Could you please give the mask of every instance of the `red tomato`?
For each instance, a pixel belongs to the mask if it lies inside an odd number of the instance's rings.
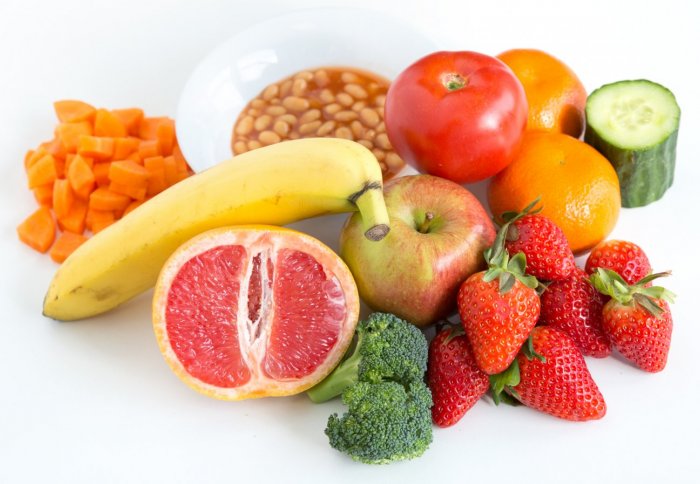
[[[478,53],[465,51],[461,52],[437,52],[422,58],[402,72],[390,85],[385,104],[385,120],[388,136],[396,152],[407,162],[420,171],[446,178],[459,183],[471,183],[490,177],[506,167],[515,156],[527,123],[528,112],[526,96],[522,85],[506,65],[496,58]]]

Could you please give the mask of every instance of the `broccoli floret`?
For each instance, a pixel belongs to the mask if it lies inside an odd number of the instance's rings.
[[[325,432],[332,447],[349,455],[354,460],[370,464],[384,464],[399,460],[418,457],[427,449],[432,441],[432,425],[431,412],[432,400],[430,391],[422,381],[416,381],[405,386],[400,383],[388,381],[377,383],[359,382],[347,388],[342,397],[343,401],[348,407],[348,412],[341,417],[336,414],[331,415]]]
[[[374,313],[365,321],[358,324],[356,347],[350,356],[344,361],[322,382],[307,393],[314,402],[323,402],[341,394],[348,410],[341,418],[336,414],[331,415],[325,432],[332,447],[349,455],[355,460],[366,463],[381,464],[419,456],[426,450],[432,441],[431,393],[423,380],[427,367],[428,349],[427,341],[419,329],[394,315],[383,313]]]
[[[336,368],[327,378],[307,392],[312,401],[316,403],[324,402],[342,394],[346,389],[357,382],[379,383],[385,381],[395,381],[403,384],[422,379],[427,367],[428,348],[426,339],[418,328],[391,314],[385,313],[373,313],[367,320],[359,323],[357,329],[357,342],[353,353]]]

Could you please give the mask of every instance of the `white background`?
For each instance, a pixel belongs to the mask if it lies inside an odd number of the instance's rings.
[[[475,50],[494,55],[511,47],[539,47],[561,58],[577,72],[589,91],[606,82],[643,77],[655,80],[674,90],[682,110],[675,185],[661,201],[642,209],[624,210],[612,236],[636,241],[646,250],[655,269],[675,271],[665,285],[678,293],[673,343],[666,371],[648,375],[615,358],[588,363],[608,403],[608,414],[600,421],[580,424],[562,421],[526,408],[496,408],[484,398],[455,428],[435,430],[433,445],[421,459],[382,467],[358,465],[329,447],[323,431],[328,414],[341,408],[337,403],[314,406],[303,396],[232,403],[212,400],[191,391],[170,372],[159,353],[151,330],[148,294],[107,315],[81,322],[59,323],[41,317],[42,298],[56,265],[17,242],[14,228],[36,205],[26,186],[21,161],[26,150],[51,137],[55,121],[50,103],[60,98],[76,98],[109,108],[139,106],[151,115],[175,115],[178,96],[191,70],[208,51],[243,27],[282,10],[329,3],[309,1],[275,2],[131,1],[100,2],[3,0],[0,4],[0,227],[1,306],[0,329],[0,483],[58,482],[481,482],[507,479],[520,482],[695,482],[700,472],[699,369],[700,323],[693,308],[698,298],[696,246],[698,239],[700,96],[697,88],[700,65],[700,10],[691,2],[531,2],[357,1],[344,3],[384,10],[411,22],[440,40],[445,48]],[[367,32],[381,49],[382,32]]]

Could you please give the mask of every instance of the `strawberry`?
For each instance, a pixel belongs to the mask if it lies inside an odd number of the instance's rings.
[[[511,223],[506,235],[505,248],[511,256],[520,252],[524,253],[527,261],[526,273],[542,280],[561,280],[569,277],[575,268],[575,259],[564,233],[553,221],[548,218],[537,214],[542,209],[533,209],[539,201],[539,197],[519,213],[513,212],[507,212],[502,215],[503,220]]]
[[[612,350],[610,340],[602,327],[604,301],[602,295],[595,290],[588,280],[587,273],[576,267],[573,274],[565,280],[555,281],[548,285],[541,297],[541,307],[540,322],[549,326],[559,329],[569,335],[584,355],[602,358],[610,355]]]
[[[432,417],[435,424],[441,427],[448,427],[458,422],[476,403],[488,390],[490,385],[488,375],[479,369],[473,357],[472,352],[462,327],[449,325],[440,330],[430,344],[427,376],[428,382],[433,398]]]
[[[566,420],[579,421],[601,419],[606,414],[606,404],[586,365],[584,357],[572,339],[562,331],[548,326],[538,326],[532,332],[531,337],[511,367],[504,373],[492,378],[494,398],[498,404],[500,394],[503,390],[526,406]]]
[[[654,279],[669,275],[668,272],[648,275],[633,285],[628,285],[620,275],[611,270],[598,268],[591,276],[591,281],[597,290],[611,297],[603,309],[603,329],[609,336],[613,345],[626,358],[643,370],[649,372],[659,372],[665,368],[670,346],[673,324],[669,304],[676,297],[671,291],[659,286],[648,286]]]
[[[589,274],[593,274],[597,268],[609,269],[616,272],[629,284],[635,284],[640,280],[652,272],[651,265],[644,251],[637,245],[631,242],[618,240],[608,240],[602,242],[593,248],[585,264],[585,271]]]
[[[535,288],[539,286],[536,278],[525,275],[526,257],[521,252],[510,259],[504,246],[505,236],[510,224],[506,223],[500,228],[493,246],[484,253],[489,266],[486,271],[475,273],[462,283],[458,295],[458,310],[478,367],[488,374],[495,374],[506,370],[516,356],[520,348],[537,322],[540,310],[540,301]]]

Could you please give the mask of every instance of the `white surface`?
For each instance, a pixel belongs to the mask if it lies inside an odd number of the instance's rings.
[[[211,400],[188,389],[170,371],[158,351],[150,326],[148,294],[105,316],[75,323],[57,323],[41,317],[41,299],[56,266],[48,259],[19,244],[14,227],[35,207],[21,168],[24,152],[50,136],[55,122],[50,103],[59,98],[79,98],[104,107],[141,106],[150,114],[174,115],[179,94],[192,70],[207,52],[245,26],[292,6],[283,2],[251,2],[245,10],[232,2],[122,1],[99,7],[72,0],[39,2],[4,0],[0,5],[0,134],[2,200],[0,204],[3,317],[0,321],[0,483],[221,482],[482,482],[505,479],[526,483],[585,482],[698,482],[700,375],[697,352],[700,330],[695,310],[698,230],[694,215],[699,201],[700,116],[698,8],[689,1],[652,5],[605,1],[571,5],[565,2],[511,4],[446,2],[356,1],[416,23],[443,40],[444,47],[469,49],[494,54],[511,47],[539,47],[561,57],[576,71],[589,90],[609,81],[647,77],[673,89],[683,111],[675,183],[663,200],[643,209],[624,210],[612,236],[634,240],[645,248],[655,268],[675,271],[666,284],[678,294],[672,349],[666,371],[655,375],[644,374],[618,359],[589,360],[589,366],[606,399],[609,413],[602,421],[579,424],[566,422],[523,408],[496,408],[482,400],[456,427],[436,431],[431,449],[420,459],[384,467],[363,466],[330,449],[323,434],[326,418],[340,404],[312,405],[303,396],[233,403]],[[326,241],[334,241],[341,218],[300,224]],[[383,48],[382,31],[367,33]],[[294,6],[317,5],[321,2],[296,0]]]
[[[305,9],[284,13],[249,27],[237,33],[204,58],[188,79],[178,104],[176,123],[178,141],[189,164],[197,173],[231,157],[232,126],[245,106],[267,86],[304,69],[325,66],[346,66],[367,69],[389,79],[393,78],[414,60],[436,50],[437,45],[418,30],[388,14],[374,13],[369,17],[366,9],[348,8],[329,8],[325,9]],[[374,37],[366,33],[383,31],[384,47],[376,50]],[[359,23],[363,23],[363,29],[356,29]]]

